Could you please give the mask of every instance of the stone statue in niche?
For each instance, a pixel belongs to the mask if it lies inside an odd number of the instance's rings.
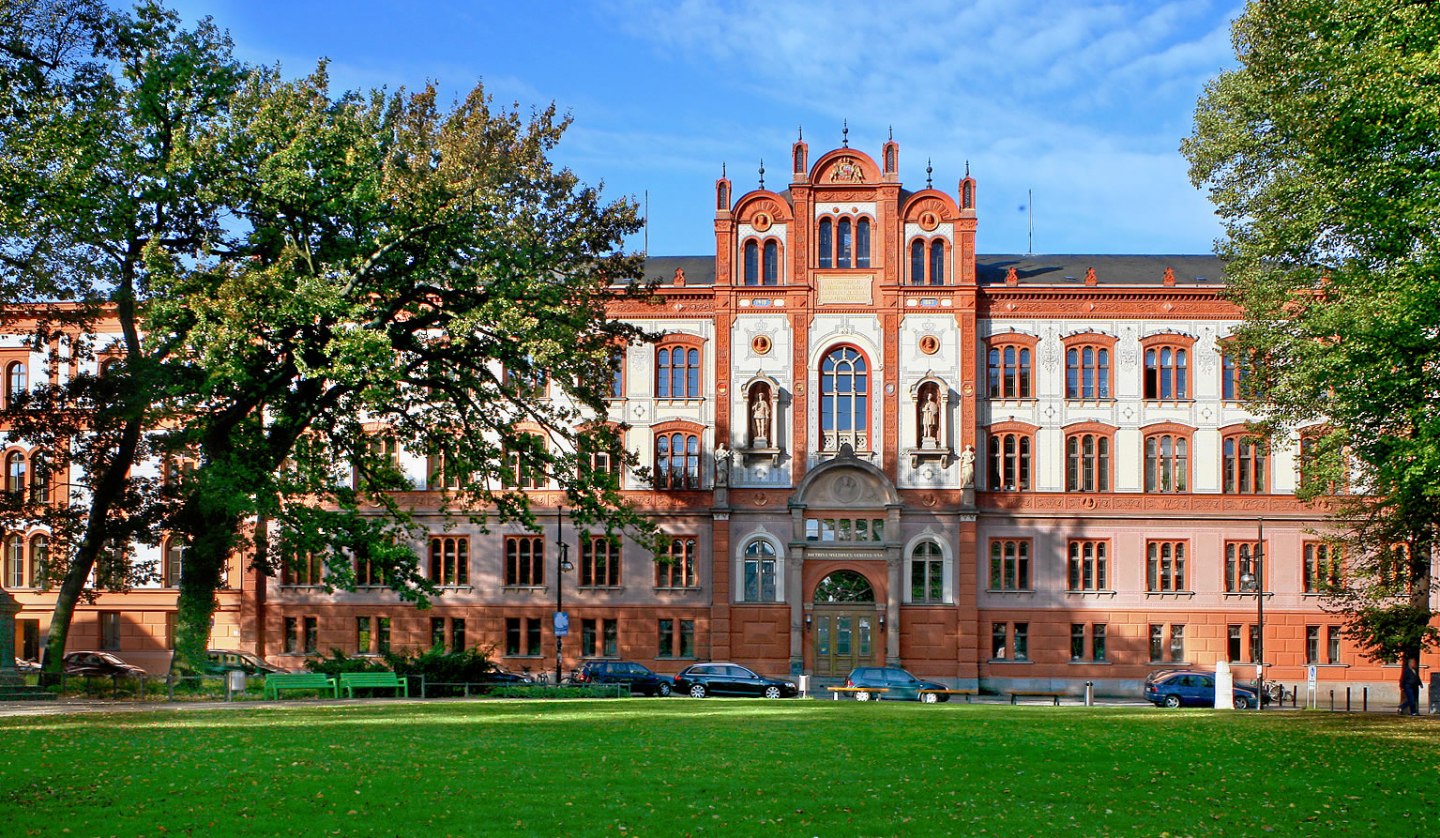
[[[935,447],[938,443],[938,432],[939,406],[933,389],[927,389],[921,408],[921,415],[922,447]]]
[[[768,389],[758,388],[751,405],[752,446],[758,448],[768,447],[771,421],[771,412]]]
[[[960,471],[959,475],[962,488],[968,488],[973,487],[974,483],[976,453],[973,445],[967,445],[959,456]]]

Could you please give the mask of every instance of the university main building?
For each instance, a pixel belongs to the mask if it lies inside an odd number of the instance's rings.
[[[1241,313],[1223,298],[1223,265],[1209,256],[982,256],[975,253],[977,185],[967,174],[953,193],[901,184],[899,146],[891,140],[874,157],[845,146],[812,158],[804,141],[793,145],[788,188],[734,195],[728,178],[715,183],[714,256],[649,259],[646,275],[661,278],[660,304],[617,302],[611,314],[663,334],[658,343],[628,347],[608,410],[654,479],[624,478],[632,500],[673,537],[671,561],[658,564],[638,546],[576,531],[546,484],[531,487],[546,530],[445,528],[424,456],[398,455],[421,509],[435,508],[433,535],[416,549],[442,594],[423,612],[379,586],[327,593],[316,566],[265,578],[235,556],[211,645],[253,650],[287,667],[333,649],[368,655],[389,648],[492,646],[501,664],[516,671],[554,669],[556,596],[570,617],[564,668],[591,658],[626,658],[672,673],[691,660],[735,660],[765,673],[841,677],[860,664],[893,664],[960,688],[1080,691],[1087,680],[1103,693],[1135,695],[1154,669],[1254,662],[1259,644],[1257,587],[1264,599],[1263,647],[1269,678],[1300,685],[1313,663],[1321,690],[1393,683],[1397,672],[1362,659],[1318,595],[1336,559],[1319,539],[1325,509],[1294,499],[1302,434],[1265,445],[1247,436],[1248,413],[1225,342]],[[77,613],[70,648],[108,648],[151,671],[164,672],[175,604],[176,547],[164,543],[146,554],[163,572],[155,587],[102,596]],[[18,601],[17,652],[33,658],[43,641],[54,594],[29,587],[43,533],[9,533],[5,547],[4,588]],[[31,364],[17,337],[7,337],[0,364]],[[11,438],[3,456],[22,462],[30,452]],[[558,573],[561,543],[574,568]]]

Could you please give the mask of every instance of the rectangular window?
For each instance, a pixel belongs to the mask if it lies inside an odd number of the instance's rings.
[[[1020,661],[1028,660],[1028,623],[1016,623],[1014,626],[1014,654],[1015,660]]]
[[[1161,624],[1149,624],[1149,637],[1150,661],[1155,662],[1163,660],[1163,654],[1164,626]]]
[[[318,654],[318,617],[305,617],[303,622],[304,632],[304,641],[303,650],[305,654]]]
[[[460,652],[466,650],[466,622],[464,618],[452,618],[451,623],[451,651],[456,652]]]
[[[356,654],[361,655],[368,655],[373,653],[372,642],[372,618],[367,616],[356,617]]]
[[[1248,627],[1249,653],[1251,662],[1258,662],[1261,658],[1261,637],[1257,626],[1251,623]]]
[[[1108,541],[1072,540],[1069,545],[1068,578],[1067,590],[1072,591],[1099,591],[1108,590]]]
[[[286,586],[314,586],[322,584],[323,560],[319,554],[309,551],[288,556],[282,569],[281,585]],[[174,582],[170,587],[178,586],[179,568],[175,567],[173,576]]]
[[[988,352],[988,391],[990,399],[1027,399],[1031,397],[1031,349],[1025,346],[1006,345],[991,347]]]
[[[502,474],[502,482],[507,489],[529,490],[544,489],[548,484],[548,478],[545,472],[543,458],[546,446],[542,438],[534,434],[522,434],[523,440],[518,440],[514,443],[515,447],[505,452],[507,464]]]
[[[445,647],[445,618],[431,618],[430,625],[430,644],[432,649],[438,649],[443,650]]]
[[[1233,542],[1225,542],[1224,589],[1226,593],[1255,593],[1255,586],[1264,581],[1258,560],[1262,558],[1262,548],[1259,542]]]
[[[176,615],[173,611],[165,613],[165,649],[173,651],[176,647],[175,643],[176,631]]]
[[[514,587],[536,587],[544,585],[544,540],[542,536],[528,535],[524,536],[507,536],[505,540],[506,560],[504,585]]]
[[[697,539],[692,536],[678,536],[671,539],[665,557],[655,565],[656,576],[655,587],[660,588],[691,588],[698,587],[698,575],[696,566],[698,554]]]
[[[1306,653],[1305,662],[1312,665],[1320,663],[1320,626],[1316,625],[1308,625],[1306,628]]]
[[[1033,441],[1029,434],[1009,432],[991,432],[989,436],[989,476],[988,487],[993,491],[1028,491],[1031,487],[1031,456]]]
[[[381,434],[370,434],[365,437],[356,453],[355,461],[352,466],[352,488],[359,491],[368,490],[372,484],[383,486],[390,485],[398,475],[398,448],[395,439]]]
[[[120,613],[113,611],[101,611],[99,615],[100,639],[101,649],[107,651],[117,651],[121,649]]]
[[[1232,664],[1241,661],[1242,648],[1241,626],[1232,624],[1227,626],[1227,658]]]
[[[1092,657],[1095,662],[1103,662],[1107,660],[1107,626],[1104,624],[1095,624],[1092,628]]]
[[[673,651],[675,643],[675,620],[663,618],[658,620],[658,635],[657,658],[670,658],[675,656]]]
[[[283,644],[283,649],[286,654],[299,654],[301,650],[299,644],[298,619],[294,617],[284,617]]]
[[[1147,546],[1147,568],[1146,573],[1147,591],[1154,593],[1179,592],[1187,590],[1186,565],[1187,541],[1148,541]]]
[[[580,587],[616,587],[620,585],[620,570],[621,564],[619,539],[603,535],[590,535],[581,537]]]
[[[378,587],[386,584],[383,570],[377,562],[371,560],[368,556],[360,555],[355,558],[355,569],[356,585],[360,587]]]
[[[989,589],[994,591],[1017,590],[1027,590],[1031,589],[1030,574],[1030,557],[1031,543],[1029,539],[997,539],[991,541],[990,558],[990,580]]]
[[[1339,548],[1333,545],[1322,542],[1304,542],[1303,555],[1304,592],[1310,594],[1325,593],[1338,587],[1341,579],[1340,571]]]
[[[537,657],[541,655],[541,621],[536,618],[506,618],[506,638],[505,655],[512,656]]]
[[[1109,436],[1091,433],[1079,433],[1066,437],[1066,492],[1110,492],[1109,481],[1111,441]]]
[[[1339,664],[1342,662],[1341,657],[1341,650],[1342,626],[1330,625],[1326,627],[1327,641],[1327,648],[1326,663],[1331,664]]]
[[[1145,400],[1183,400],[1188,398],[1188,351],[1185,347],[1167,346],[1155,346],[1145,348],[1144,359],[1143,390]]]
[[[391,618],[384,616],[376,617],[376,645],[377,653],[382,655],[390,653],[391,648]]]
[[[1179,663],[1187,660],[1185,648],[1185,626],[1182,624],[1175,624],[1170,626],[1170,661]]]
[[[992,653],[991,658],[997,660],[1002,660],[1006,658],[1008,635],[1008,624],[1004,623],[992,623]]]
[[[444,587],[469,586],[469,558],[468,554],[469,538],[461,536],[431,536],[430,541],[430,579],[438,586]]]
[[[618,621],[611,619],[587,619],[581,620],[581,645],[582,655],[586,657],[618,657]]]
[[[1085,651],[1085,640],[1086,628],[1085,624],[1071,624],[1071,647],[1070,658],[1072,662],[1081,661],[1084,659]]]

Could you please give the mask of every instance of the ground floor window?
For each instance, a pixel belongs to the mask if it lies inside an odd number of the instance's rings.
[[[582,655],[586,657],[618,657],[618,621],[613,619],[588,619],[581,620],[581,645]]]
[[[108,651],[117,651],[121,649],[120,613],[113,611],[104,611],[99,613],[100,649]]]
[[[383,617],[362,616],[356,618],[356,654],[361,655],[383,655],[390,651],[391,622],[389,617]]]
[[[662,618],[658,620],[658,645],[657,658],[694,658],[694,638],[695,624],[693,620]]]
[[[436,617],[431,619],[431,625],[430,644],[433,649],[446,650],[447,635],[449,639],[449,652],[459,652],[465,650],[465,620],[461,618],[448,618]],[[447,634],[447,621],[449,630]]]
[[[998,622],[992,624],[992,660],[1003,660],[1028,661],[1028,623],[1016,623],[1012,624]]]
[[[536,618],[517,618],[506,618],[506,639],[505,652],[506,656],[538,657],[542,654],[541,645],[541,621]]]
[[[1256,625],[1243,626],[1232,624],[1227,627],[1227,649],[1228,661],[1233,662],[1242,662],[1242,629],[1248,636],[1249,662],[1258,662],[1260,655],[1260,636]]]
[[[1185,661],[1185,626],[1181,624],[1172,624],[1168,626],[1169,634],[1167,645],[1166,638],[1166,624],[1149,624],[1150,662],[1155,663],[1167,661],[1179,663]]]
[[[1086,651],[1088,646],[1090,652],[1088,660],[1096,662],[1105,662],[1107,658],[1107,624],[1089,624],[1077,623],[1071,625],[1071,662],[1081,662],[1087,660]]]
[[[1343,630],[1342,626],[1334,625],[1326,626],[1327,642],[1327,658],[1326,662],[1329,664],[1338,664],[1342,663],[1341,654],[1341,641]]]

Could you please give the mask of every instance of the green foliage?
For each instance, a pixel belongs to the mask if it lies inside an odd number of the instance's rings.
[[[331,650],[329,657],[323,656],[306,660],[305,668],[311,672],[320,673],[333,677],[346,673],[381,672],[390,671],[386,664],[379,659],[371,657],[348,656],[341,650],[337,648]]]
[[[431,682],[446,683],[480,683],[497,668],[487,651],[476,649],[448,652],[438,646],[419,652],[386,654],[385,658],[391,669],[398,674],[420,676]]]
[[[1394,629],[1412,623],[1428,605],[1440,511],[1440,96],[1440,15],[1433,4],[1393,0],[1277,0],[1251,3],[1233,29],[1239,67],[1212,80],[1196,109],[1194,133],[1182,144],[1195,184],[1207,188],[1227,229],[1218,251],[1227,261],[1227,290],[1246,312],[1233,352],[1250,361],[1259,392],[1260,429],[1278,440],[1295,427],[1314,432],[1298,495],[1327,502],[1348,550],[1344,590],[1330,602],[1353,616],[1351,638],[1376,651],[1430,642],[1434,634]],[[1398,580],[1387,554],[1396,543],[1406,545],[1409,554]],[[1395,621],[1374,619],[1379,612],[1398,608]],[[1420,645],[1402,650],[1414,658]]]

